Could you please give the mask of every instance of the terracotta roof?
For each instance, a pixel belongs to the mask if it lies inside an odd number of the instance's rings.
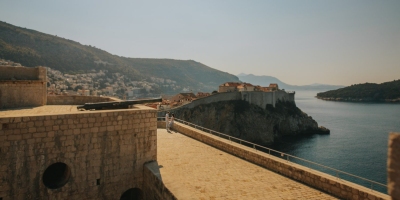
[[[196,96],[199,97],[205,96],[209,96],[210,94],[211,93],[199,92],[198,92]]]
[[[210,93],[204,92],[198,92],[198,95],[206,95]]]
[[[185,97],[189,97],[196,98],[196,96],[192,93],[178,93]]]
[[[274,83],[272,83],[268,86],[271,87],[278,87],[278,84]]]
[[[255,86],[249,83],[243,83],[241,84],[247,87],[250,86]]]
[[[227,82],[220,85],[221,86],[227,86],[236,87],[242,84],[243,83],[237,82]]]

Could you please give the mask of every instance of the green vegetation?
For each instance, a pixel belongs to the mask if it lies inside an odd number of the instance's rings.
[[[323,92],[317,94],[317,98],[329,100],[355,101],[377,101],[375,102],[384,101],[395,101],[396,99],[400,99],[400,80],[395,80],[390,82],[386,82],[381,84],[370,83],[358,84],[343,88],[340,89]]]
[[[64,73],[76,74],[88,72],[93,69],[100,70],[108,70],[109,73],[120,73],[126,75],[127,78],[133,81],[149,80],[152,77],[168,79],[176,81],[176,85],[190,89],[194,91],[211,91],[216,89],[221,83],[229,81],[239,81],[236,76],[220,71],[216,70],[198,62],[191,60],[154,59],[132,58],[127,58],[114,55],[92,46],[86,46],[74,41],[43,33],[36,31],[14,26],[10,24],[0,21],[0,58],[16,62],[28,67],[43,66],[58,70]]]

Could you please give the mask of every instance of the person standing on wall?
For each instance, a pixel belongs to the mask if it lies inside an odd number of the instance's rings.
[[[173,112],[171,115],[171,116],[169,124],[169,129],[173,128],[174,123],[174,119],[175,117]]]
[[[169,131],[169,112],[168,110],[165,116],[166,126],[166,130]]]

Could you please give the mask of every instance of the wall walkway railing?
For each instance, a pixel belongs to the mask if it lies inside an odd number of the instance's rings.
[[[255,151],[259,151],[287,160],[287,162],[292,162],[300,165],[327,173],[339,179],[344,179],[345,176],[350,177],[345,180],[358,184],[362,185],[369,188],[373,190],[379,191],[387,194],[387,190],[388,186],[384,184],[374,181],[355,175],[339,170],[314,162],[301,158],[282,152],[266,147],[244,140],[222,133],[213,130],[179,119],[175,118],[175,121],[179,122],[197,129],[210,134],[229,140],[230,142],[234,142],[251,148]],[[165,121],[165,117],[158,117],[158,121]]]

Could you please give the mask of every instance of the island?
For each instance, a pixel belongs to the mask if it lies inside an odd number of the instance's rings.
[[[369,83],[357,84],[335,90],[332,90],[324,92],[317,93],[316,98],[324,100],[335,101],[339,101],[362,102],[387,102],[400,103],[400,79],[396,80],[379,84],[373,83]]]

